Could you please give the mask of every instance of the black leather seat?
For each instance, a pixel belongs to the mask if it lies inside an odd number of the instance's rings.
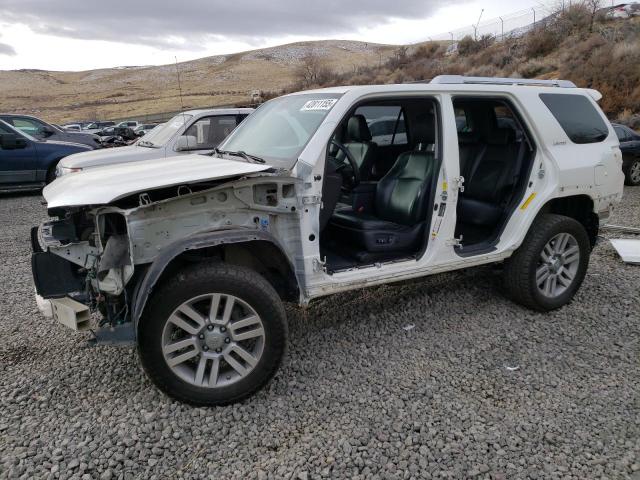
[[[372,137],[366,119],[363,115],[357,114],[349,118],[345,134],[345,140],[343,144],[353,156],[359,167],[360,175],[361,180],[369,180],[375,159],[377,144],[372,141]],[[339,151],[335,157],[339,160],[345,160],[343,152]]]
[[[513,130],[508,128],[497,128],[488,134],[484,144],[479,144],[471,139],[461,139],[460,152],[461,170],[465,179],[465,191],[461,194],[458,204],[458,217],[462,223],[479,226],[495,226],[503,214],[505,207],[505,200],[513,188],[521,167],[522,146],[515,141],[515,134]]]
[[[416,251],[424,241],[425,220],[430,210],[430,201],[434,177],[437,173],[437,163],[433,152],[426,149],[434,142],[435,132],[433,128],[423,127],[425,131],[420,133],[422,140],[417,149],[400,155],[392,168],[377,184],[372,214],[357,212],[350,208],[336,211],[332,217],[329,226],[335,239],[339,238],[341,244],[351,243],[355,256],[361,260],[375,259],[372,253],[384,256]]]

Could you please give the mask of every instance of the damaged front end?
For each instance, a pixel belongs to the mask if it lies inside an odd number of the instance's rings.
[[[32,270],[39,305],[42,312],[74,330],[89,330],[91,314],[96,312],[101,317],[94,341],[105,343],[120,343],[134,340],[130,319],[129,304],[127,285],[134,274],[134,268],[125,215],[116,208],[107,207],[98,209],[80,208],[66,210],[63,219],[48,222],[33,228],[31,236],[33,249]]]

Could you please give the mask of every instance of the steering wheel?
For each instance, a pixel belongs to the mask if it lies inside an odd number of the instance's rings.
[[[349,188],[352,189],[356,187],[360,182],[361,180],[359,167],[353,155],[345,146],[334,139],[335,140],[331,140],[331,144],[338,148],[339,150],[343,152],[350,165],[350,171],[346,169],[344,165],[338,167],[337,171],[343,170],[346,174],[344,178],[349,180]]]

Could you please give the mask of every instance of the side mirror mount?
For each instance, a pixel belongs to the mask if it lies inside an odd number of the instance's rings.
[[[45,137],[49,137],[55,133],[55,130],[52,128],[48,126],[43,126],[41,129],[42,135]]]
[[[26,139],[17,135],[12,133],[6,134],[0,134],[0,147],[7,150],[22,149],[27,147],[27,143]]]
[[[193,150],[197,149],[197,137],[188,135],[183,135],[177,138],[175,147],[175,151],[184,151]]]

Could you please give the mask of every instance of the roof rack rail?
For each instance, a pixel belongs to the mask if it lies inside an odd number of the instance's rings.
[[[539,86],[549,86],[563,88],[577,88],[573,82],[566,80],[550,80],[532,79],[512,78],[490,77],[477,77],[458,75],[440,75],[433,78],[430,83],[437,84],[485,84],[508,85]]]

